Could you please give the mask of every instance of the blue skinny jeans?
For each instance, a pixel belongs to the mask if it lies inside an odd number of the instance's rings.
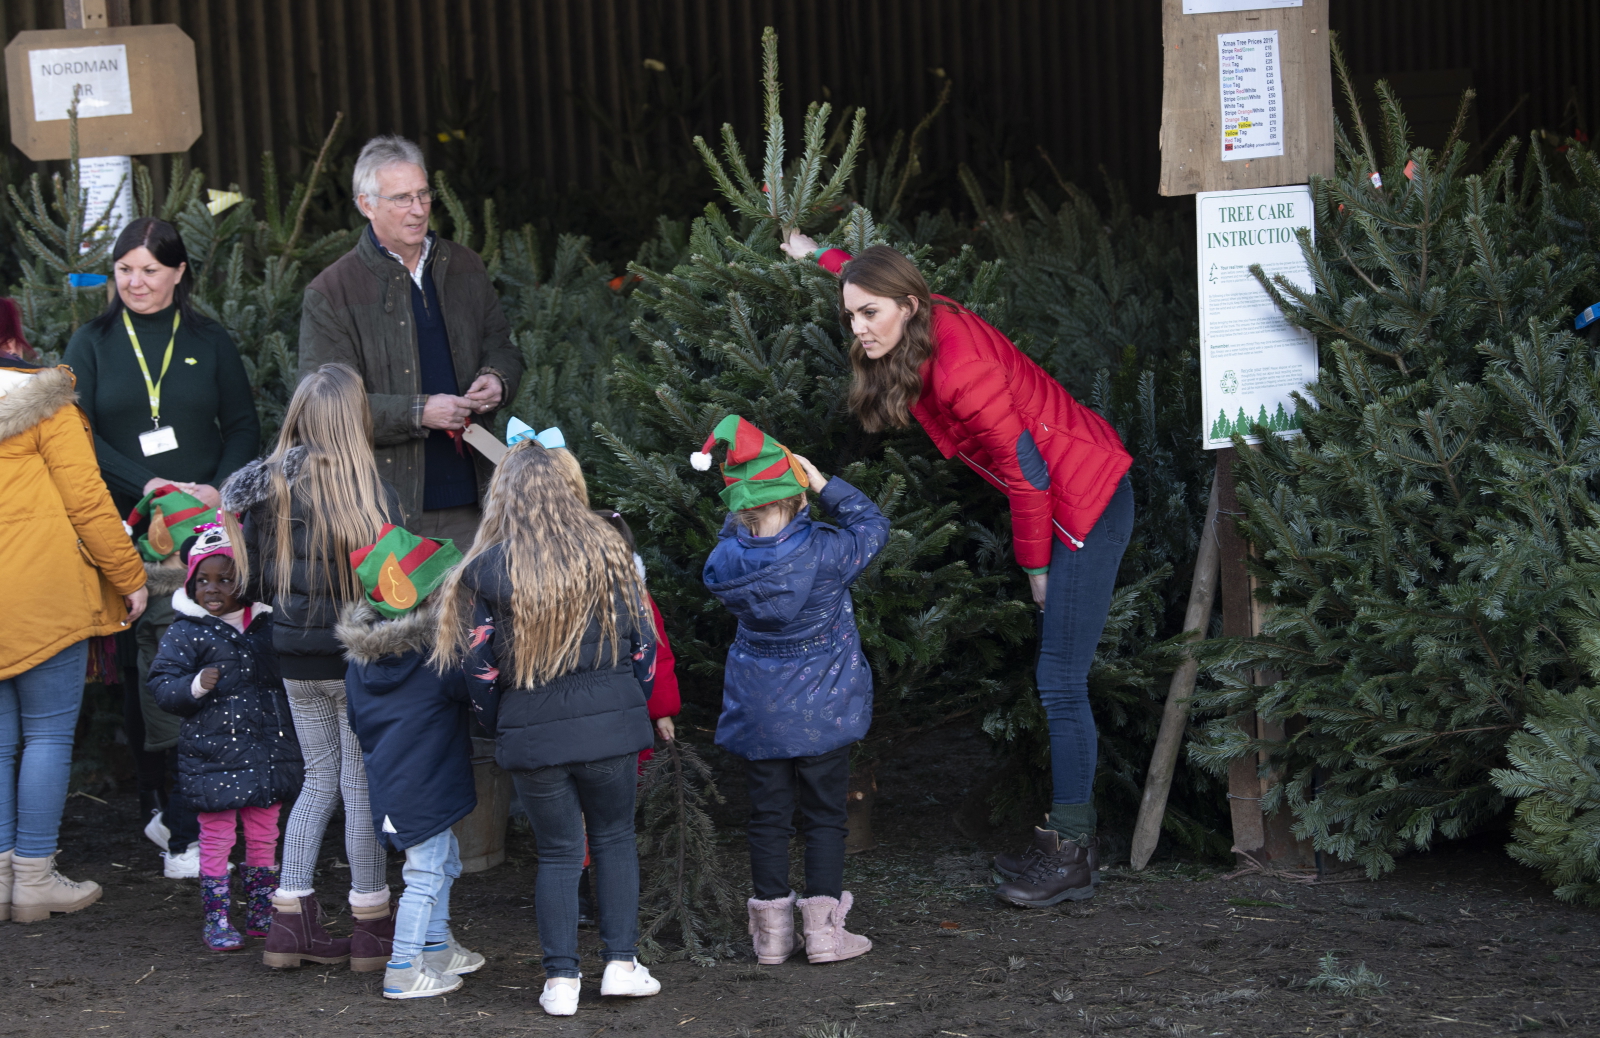
[[[512,773],[516,793],[527,814],[537,842],[539,865],[535,885],[535,904],[546,977],[580,977],[578,941],[578,884],[585,856],[585,836],[592,857],[603,961],[631,961],[637,953],[640,874],[634,823],[638,754],[631,753],[585,763],[577,763]]]
[[[1091,801],[1097,760],[1097,732],[1088,696],[1087,679],[1106,621],[1120,563],[1130,538],[1134,522],[1133,497],[1130,480],[1125,475],[1107,507],[1078,550],[1071,550],[1057,538],[1053,547],[1042,620],[1041,650],[1035,680],[1049,724],[1054,804],[1081,804]]]
[[[448,941],[451,936],[449,898],[453,883],[461,874],[458,841],[452,829],[447,829],[406,849],[402,874],[405,885],[396,912],[391,964],[407,963],[427,946]]]
[[[14,849],[18,856],[41,859],[55,853],[68,788],[75,729],[82,701],[88,642],[80,641],[32,668],[0,682],[0,851]]]

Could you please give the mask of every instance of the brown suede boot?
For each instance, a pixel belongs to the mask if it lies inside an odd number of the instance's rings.
[[[800,899],[797,903],[802,912],[804,936],[808,961],[813,964],[845,960],[865,954],[872,948],[872,942],[864,936],[851,933],[844,929],[846,917],[853,904],[853,897],[850,891],[844,891],[839,899],[821,895]]]
[[[323,911],[313,893],[295,898],[274,895],[272,899],[273,912],[263,955],[263,964],[275,968],[294,968],[307,961],[323,964],[341,964],[351,959],[350,939],[330,936],[322,927]]]
[[[12,865],[13,851],[9,850],[0,854],[0,921],[9,920],[11,915],[11,898],[13,882]]]
[[[393,901],[381,905],[370,907],[351,906],[354,927],[350,941],[350,969],[357,972],[370,972],[384,969],[391,956],[395,922]]]
[[[785,898],[767,900],[749,899],[747,903],[749,915],[749,929],[758,963],[768,965],[782,964],[796,949],[794,926],[795,893],[791,891]]]
[[[995,855],[992,860],[993,869],[1008,881],[1018,879],[1042,853],[1041,843],[1036,839],[1026,850],[1015,854],[1003,852]],[[1093,884],[1097,885],[1101,882],[1098,854],[1099,845],[1097,839],[1089,846],[1091,878]]]
[[[1036,828],[1034,853],[1025,870],[1015,879],[996,887],[996,894],[1002,900],[1020,907],[1049,907],[1066,900],[1084,900],[1093,896],[1092,865],[1097,861],[1098,837],[1089,837],[1084,844],[1062,840],[1056,831]]]

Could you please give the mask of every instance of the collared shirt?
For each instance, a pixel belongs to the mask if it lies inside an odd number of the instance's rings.
[[[422,278],[434,243],[435,233],[430,231],[426,236],[422,245],[422,253],[415,270],[407,270],[418,289],[422,287]],[[380,250],[398,262],[405,268],[405,261],[398,255],[383,245],[369,225],[369,231]]]

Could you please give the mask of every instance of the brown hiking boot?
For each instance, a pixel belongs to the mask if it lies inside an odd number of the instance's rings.
[[[1071,841],[1063,841],[1055,831],[1035,828],[1034,855],[1018,878],[996,887],[996,894],[1000,899],[1020,907],[1040,908],[1052,906],[1066,900],[1083,900],[1092,897],[1094,892],[1091,871],[1097,857],[1098,839],[1090,836],[1084,845]]]
[[[383,969],[391,957],[395,922],[395,903],[389,902],[382,905],[370,907],[350,907],[355,924],[349,943],[351,971],[369,972]]]
[[[1003,852],[995,855],[992,860],[992,868],[1006,880],[1017,880],[1042,852],[1040,843],[1036,840],[1034,844],[1021,853],[1013,854]],[[1090,869],[1093,884],[1098,885],[1101,881],[1099,866],[1099,850],[1098,839],[1089,845]]]
[[[274,894],[272,919],[263,954],[263,964],[275,968],[294,968],[307,961],[323,964],[342,964],[350,959],[350,939],[334,937],[325,932],[322,924],[323,910],[313,893],[296,898],[285,898]]]

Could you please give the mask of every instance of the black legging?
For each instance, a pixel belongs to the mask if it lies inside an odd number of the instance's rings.
[[[199,838],[198,817],[179,794],[176,779],[176,752],[172,750],[149,751],[145,749],[146,736],[137,666],[127,666],[123,668],[122,697],[124,731],[135,763],[136,783],[142,802],[148,793],[163,810],[163,821],[171,833],[167,849],[172,853],[181,853]],[[141,827],[149,817],[141,811]],[[118,652],[123,653],[122,639],[119,635]]]

